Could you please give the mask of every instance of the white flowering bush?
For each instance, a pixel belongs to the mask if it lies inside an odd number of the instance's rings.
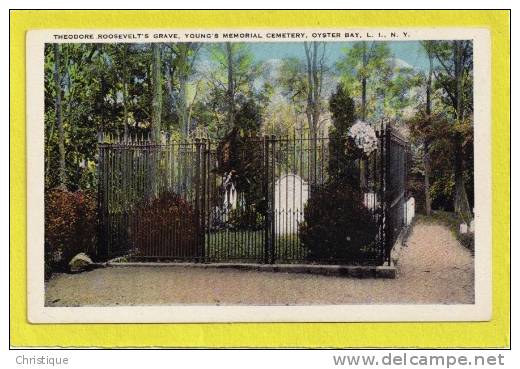
[[[359,120],[351,126],[348,132],[348,137],[352,138],[356,146],[367,156],[377,149],[378,142],[376,132],[370,125],[365,122]]]

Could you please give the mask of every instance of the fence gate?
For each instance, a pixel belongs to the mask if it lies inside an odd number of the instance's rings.
[[[311,146],[311,138],[302,135],[283,138],[272,136],[245,136],[233,141],[232,146],[227,142],[214,143],[210,141],[203,142],[207,164],[203,164],[205,189],[202,195],[203,210],[202,223],[205,231],[203,237],[205,260],[211,262],[235,261],[264,263],[285,262],[301,262],[306,260],[306,251],[299,242],[299,225],[304,219],[303,213],[305,204],[311,193],[312,189],[325,183],[327,175],[328,138],[315,138],[316,146]]]
[[[329,180],[329,139],[325,137],[312,138],[295,132],[291,137],[259,136],[239,136],[223,140],[194,139],[179,141],[167,140],[160,144],[136,139],[112,142],[105,138],[99,145],[98,192],[100,259],[124,255],[145,259],[165,259],[210,262],[299,263],[308,261],[308,251],[300,242],[300,225],[304,219],[304,206],[313,193]],[[404,223],[406,142],[389,129],[378,132],[379,142],[377,150],[367,159],[354,163],[358,168],[364,167],[364,205],[369,209],[379,229],[373,243],[366,248],[366,259],[353,261],[379,264],[390,260],[390,251]],[[352,262],[338,259],[337,263]]]
[[[99,239],[101,244],[100,257],[106,258],[129,254],[144,258],[168,258],[198,260],[203,259],[203,251],[200,246],[200,222],[199,211],[201,184],[201,146],[199,142],[189,142],[185,141],[166,144],[154,144],[147,140],[130,140],[121,142],[99,144],[98,184],[98,207],[100,223]],[[168,204],[173,202],[177,205],[176,209],[183,214],[172,214]]]

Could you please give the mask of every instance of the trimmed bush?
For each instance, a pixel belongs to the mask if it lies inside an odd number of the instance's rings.
[[[331,96],[329,106],[332,116],[332,124],[329,128],[329,152],[328,169],[331,181],[347,181],[353,185],[359,185],[359,170],[356,164],[355,160],[361,156],[361,151],[356,146],[352,138],[348,137],[348,131],[355,121],[355,105],[347,90],[343,84],[338,84],[336,91]]]
[[[324,262],[357,262],[372,257],[370,247],[375,241],[378,230],[377,224],[374,220],[369,210],[363,205],[361,192],[354,191],[348,185],[335,182],[314,190],[305,208],[305,220],[300,226],[300,238],[303,245],[308,251],[309,260]]]
[[[344,85],[340,84],[330,98],[330,108],[333,124],[329,130],[329,158],[328,167],[330,176],[329,181],[325,186],[313,189],[304,210],[304,221],[300,226],[300,239],[303,245],[308,251],[308,258],[313,261],[336,263],[344,262],[355,263],[373,258],[372,252],[378,229],[370,211],[363,205],[363,195],[360,189],[360,169],[355,160],[364,157],[363,151],[358,148],[352,138],[348,137],[348,133],[355,120],[355,109],[354,102]]]
[[[66,190],[54,189],[46,192],[45,200],[45,274],[48,278],[53,272],[66,270],[69,261],[77,254],[81,252],[91,255],[95,252],[96,248],[97,224],[97,208],[95,196],[91,193],[82,191],[72,192]]]
[[[129,239],[138,255],[142,253],[150,255],[152,246],[162,244],[167,234],[170,242],[178,249],[189,250],[196,246],[196,215],[192,206],[183,198],[179,195],[173,192],[165,192],[155,199],[140,206],[138,210],[134,221],[129,226]]]

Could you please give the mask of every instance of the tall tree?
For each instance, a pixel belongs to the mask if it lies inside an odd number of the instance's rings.
[[[386,42],[366,41],[356,42],[351,48],[345,50],[345,56],[337,63],[337,67],[341,74],[341,78],[351,93],[360,97],[359,111],[358,115],[362,121],[368,120],[373,111],[377,97],[377,93],[383,83],[389,80],[392,73],[391,59],[392,55]]]
[[[427,120],[426,124],[431,125],[432,107],[432,87],[433,67],[434,49],[433,51],[434,44],[430,41],[423,41],[421,43],[427,54],[429,63],[428,75],[426,82],[426,107],[425,109]],[[424,152],[423,156],[424,174],[425,211],[427,215],[431,215],[430,177],[430,152],[429,154],[430,139],[426,134],[423,143]]]
[[[54,47],[54,78],[56,89],[55,105],[56,121],[56,125],[58,129],[59,164],[59,185],[62,189],[66,189],[66,177],[65,154],[65,137],[62,116],[62,104],[61,100],[62,94],[60,70],[60,57],[61,59],[60,51],[61,45],[55,42]]]
[[[455,40],[451,41],[438,41],[433,46],[433,51],[439,66],[435,73],[436,80],[445,92],[445,101],[450,108],[454,122],[453,130],[454,158],[454,172],[455,182],[454,209],[464,220],[469,222],[471,214],[464,177],[465,166],[464,153],[465,133],[473,131],[471,126],[473,109],[472,93],[473,85],[473,50],[472,41],[464,40]]]
[[[390,79],[392,72],[391,61],[391,53],[387,43],[374,41],[370,42],[366,41],[361,41],[354,44],[351,48],[347,49],[344,58],[337,63],[337,67],[342,75],[342,79],[349,91],[360,96],[359,112],[358,115],[362,121],[370,121],[376,104],[379,99],[381,104],[385,98],[386,84]],[[360,160],[360,184],[363,189],[367,186],[366,169],[367,164],[364,160]]]
[[[432,203],[430,189],[431,165],[430,158],[430,154],[432,142],[436,139],[435,135],[440,133],[443,128],[443,123],[444,119],[438,114],[433,115],[432,108],[433,91],[434,53],[435,46],[433,41],[420,41],[428,60],[429,68],[425,74],[421,74],[422,83],[425,93],[425,101],[419,108],[414,117],[408,122],[412,140],[412,144],[416,145],[417,160],[416,171],[422,174],[423,179],[424,201],[425,213],[430,216]]]
[[[162,71],[161,52],[161,48],[159,43],[153,43],[152,46],[153,59],[152,64],[152,84],[153,90],[152,109],[152,140],[155,142],[160,142],[161,138],[161,128],[162,106]]]
[[[326,58],[326,44],[323,42],[304,42],[304,46],[305,58],[303,62],[299,59],[293,58],[286,59],[280,67],[279,74],[277,81],[282,90],[282,95],[288,99],[294,110],[297,117],[300,112],[304,113],[306,118],[310,136],[310,178],[311,183],[315,183],[316,168],[317,138],[320,129],[323,123],[322,116],[325,109],[324,99],[323,95],[324,91],[324,82],[327,71]]]
[[[306,113],[312,137],[316,137],[319,125],[319,121],[323,106],[322,105],[322,95],[323,79],[326,67],[325,62],[326,62],[325,58],[326,44],[323,42],[304,42],[306,61],[307,86],[306,97],[307,102],[306,109]]]
[[[295,126],[298,126],[297,122],[300,116],[305,116],[302,120],[301,126],[303,127],[304,123],[303,120],[307,119],[306,111],[307,99],[307,83],[306,66],[299,58],[288,58],[283,60],[280,66],[275,83],[278,85],[281,90],[281,95],[286,99],[285,103],[292,109],[294,116]]]
[[[432,208],[432,201],[430,195],[430,141],[427,137],[424,141],[424,195],[426,211],[426,215],[430,215]],[[433,64],[433,54],[431,48],[431,46],[428,41],[424,41],[423,45],[428,55],[429,68],[428,71],[428,78],[426,82],[426,115],[431,123],[432,107],[432,101],[431,97],[432,93],[432,86]]]
[[[167,66],[166,77],[166,86],[171,103],[171,107],[175,110],[175,114],[178,119],[180,132],[183,137],[187,137],[190,133],[190,122],[194,104],[196,100],[200,85],[200,79],[192,86],[194,90],[192,101],[189,103],[189,98],[190,80],[195,73],[195,64],[202,44],[198,43],[188,42],[186,43],[178,43],[165,45],[165,52],[169,54],[164,58]]]
[[[305,53],[306,57],[307,87],[307,101],[306,112],[311,139],[311,148],[310,152],[311,156],[310,180],[313,185],[316,181],[317,149],[317,139],[319,123],[322,110],[322,95],[323,79],[325,71],[325,54],[326,44],[323,42],[304,42]]]
[[[114,45],[116,49],[114,64],[117,64],[116,72],[119,82],[121,85],[121,97],[123,109],[123,116],[124,134],[125,140],[128,136],[130,127],[129,118],[129,103],[130,105],[129,96],[129,85],[131,82],[132,77],[130,73],[130,63],[133,61],[130,57],[130,44],[123,43]]]
[[[228,42],[229,43],[225,43],[225,47],[227,59],[227,77],[228,75],[227,84],[227,90],[226,94],[228,111],[227,113],[228,123],[230,127],[234,127],[234,120],[236,107],[235,104],[235,90],[236,82],[235,80],[236,76],[234,71],[233,52],[232,44]]]
[[[247,44],[241,43],[231,43],[216,44],[209,48],[210,58],[212,64],[209,69],[205,71],[206,77],[210,86],[209,92],[206,97],[206,106],[212,109],[215,122],[218,127],[219,133],[225,135],[231,131],[235,126],[235,117],[241,103],[245,101],[249,98],[255,96],[255,78],[261,73],[261,66],[254,62],[254,58]]]

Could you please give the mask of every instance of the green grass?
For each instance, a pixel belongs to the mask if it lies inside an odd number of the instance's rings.
[[[461,244],[465,247],[474,252],[474,233],[469,232],[465,234],[459,234],[459,227],[463,220],[454,213],[450,212],[440,211],[432,211],[432,215],[428,216],[421,214],[417,215],[414,221],[431,223],[444,225],[448,227],[452,233]]]
[[[232,259],[238,261],[264,261],[265,244],[264,230],[255,231],[251,230],[221,230],[206,235],[206,256],[215,261]],[[277,235],[275,241],[275,253],[277,260],[305,259],[307,251],[300,244],[299,237],[295,234]]]

